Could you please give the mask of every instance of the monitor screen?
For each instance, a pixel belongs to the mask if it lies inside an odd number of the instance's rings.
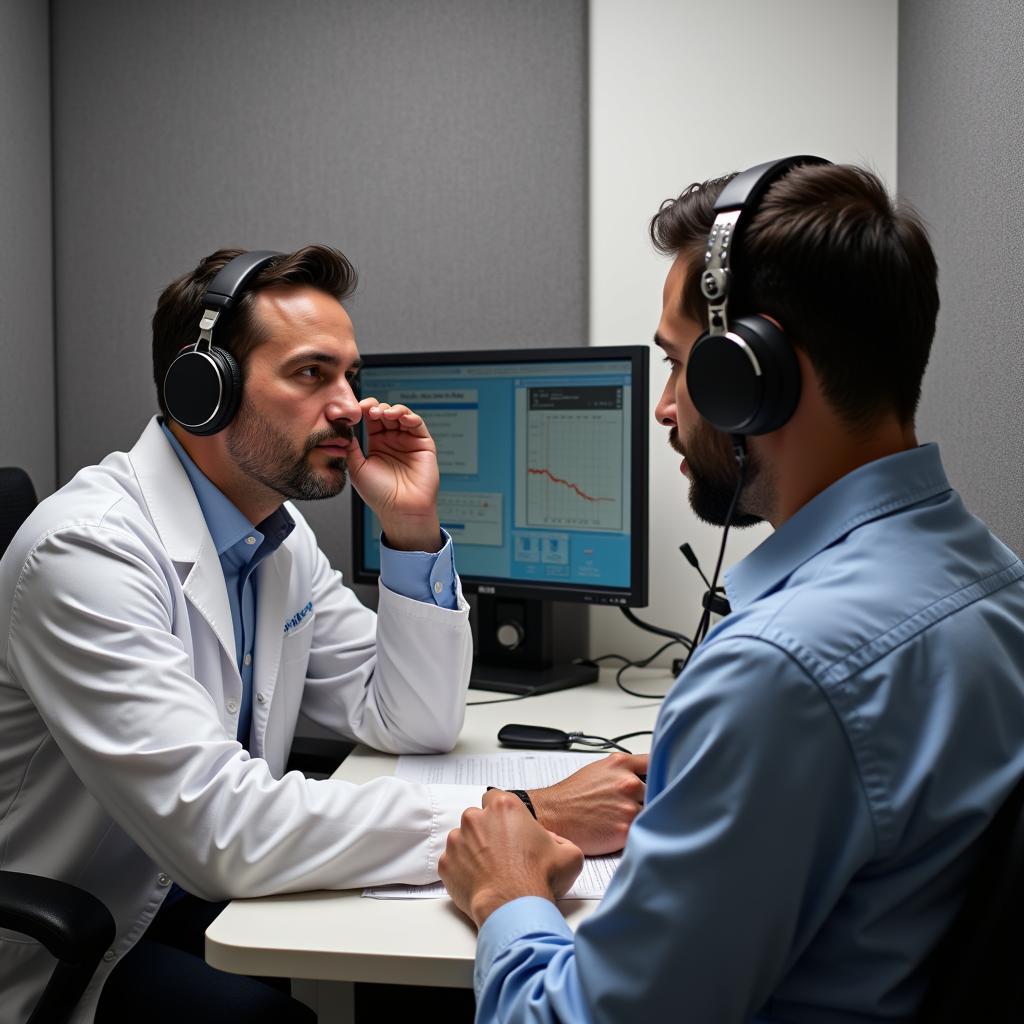
[[[360,373],[360,393],[392,404],[403,403],[422,415],[437,445],[441,479],[438,507],[441,524],[454,539],[457,570],[467,591],[642,607],[648,598],[646,553],[648,455],[647,406],[648,347],[644,346],[367,355]],[[355,579],[367,583],[379,573],[379,522],[356,496],[354,518]]]

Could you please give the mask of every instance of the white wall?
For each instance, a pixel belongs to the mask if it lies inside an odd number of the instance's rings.
[[[868,164],[893,188],[896,180],[897,61],[897,2],[890,0],[720,0],[713,4],[692,0],[590,0],[590,309],[591,345],[649,343],[660,314],[661,288],[668,263],[651,248],[646,226],[663,198],[679,194],[687,184],[799,151],[820,154],[835,161]],[[664,429],[652,424],[651,479],[651,586],[647,619],[691,634],[704,587],[676,549],[689,540],[710,575],[721,533],[696,521],[688,505],[676,455],[666,446]],[[613,609],[592,610],[592,656],[614,651],[636,656],[654,649],[658,639],[634,628]],[[766,526],[731,534],[726,566],[742,557],[769,534]],[[651,411],[665,381],[657,350],[652,350]]]

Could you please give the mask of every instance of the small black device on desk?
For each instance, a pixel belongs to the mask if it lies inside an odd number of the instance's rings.
[[[578,734],[571,734],[559,729],[548,727],[517,724],[510,724],[502,727],[498,734],[498,740],[503,746],[536,749],[568,749]]]
[[[569,750],[575,745],[589,747],[597,751],[615,749],[628,754],[633,753],[621,745],[619,741],[642,735],[652,735],[652,730],[642,730],[611,738],[597,737],[578,732],[567,732],[556,728],[522,724],[507,724],[498,731],[498,740],[503,746],[530,749],[553,750]]]

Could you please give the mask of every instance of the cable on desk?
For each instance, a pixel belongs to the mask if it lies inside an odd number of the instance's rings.
[[[694,643],[682,633],[651,624],[641,619],[625,606],[619,606],[621,613],[634,625],[648,632],[667,637],[683,645],[688,651]]]
[[[663,699],[666,693],[656,694],[643,693],[631,689],[622,682],[623,673],[630,668],[637,667],[642,668],[648,665],[666,650],[677,643],[682,643],[682,640],[670,640],[659,648],[646,658],[633,661],[627,661],[617,670],[615,679],[617,687],[627,694],[644,699]]]
[[[536,696],[537,694],[530,692],[513,696],[479,701],[467,702],[467,707],[509,702],[521,700],[532,696]]]
[[[621,745],[620,741],[643,735],[653,735],[653,730],[642,730],[611,738],[607,738],[575,733],[569,734],[572,744],[578,744],[603,749],[613,748],[630,755],[632,751]]]

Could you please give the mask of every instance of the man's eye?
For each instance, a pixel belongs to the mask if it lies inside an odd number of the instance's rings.
[[[361,383],[360,377],[358,373],[353,373],[346,376],[348,381],[348,382],[354,394],[358,397],[360,389]]]
[[[301,376],[305,376],[311,379],[320,379],[321,375],[321,372],[319,367],[315,365],[302,368],[297,372]]]

